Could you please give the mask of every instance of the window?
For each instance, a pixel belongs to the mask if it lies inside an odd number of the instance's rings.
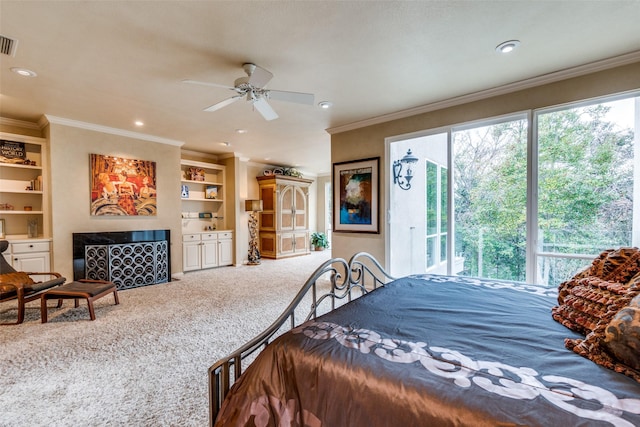
[[[634,222],[634,216],[640,211],[638,201],[634,194],[637,185],[633,175],[638,173],[638,143],[634,137],[638,112],[634,111],[639,98],[629,98],[567,107],[549,111],[542,111],[537,114],[537,218],[538,238],[535,282],[555,285],[570,276],[585,263],[584,259],[591,259],[605,249],[639,244],[633,238],[634,230],[639,227]]]
[[[527,121],[523,116],[516,120],[509,118],[493,124],[483,123],[469,128],[453,131],[452,136],[454,151],[454,211],[456,251],[464,257],[464,275],[511,280],[526,280],[526,206],[527,184]]]
[[[422,160],[413,181],[416,187],[408,191],[399,190],[391,183],[389,214],[390,266],[394,273],[420,272],[417,267],[423,265],[431,272],[455,274],[529,282],[554,287],[574,274],[605,249],[627,246],[640,246],[640,137],[640,97],[638,92],[520,114],[425,132],[424,136],[389,141],[391,158],[401,158],[409,147]]]
[[[426,268],[427,270],[447,260],[447,168],[441,166],[430,160],[426,160]]]

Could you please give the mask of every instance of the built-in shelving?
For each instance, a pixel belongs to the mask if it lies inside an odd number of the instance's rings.
[[[7,239],[11,239],[28,235],[28,224],[35,222],[38,236],[50,237],[49,222],[47,217],[48,193],[46,180],[47,174],[47,139],[10,133],[0,132],[0,140],[19,143],[24,146],[25,159],[5,157],[0,162],[0,219],[4,220],[1,231]],[[12,163],[14,161],[21,163]]]
[[[193,233],[211,230],[220,230],[225,229],[224,213],[225,205],[225,165],[182,159],[181,164],[181,185],[182,209],[183,233]],[[201,179],[192,179],[192,171],[197,171]]]

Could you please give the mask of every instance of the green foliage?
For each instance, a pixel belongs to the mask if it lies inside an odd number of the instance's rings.
[[[538,124],[538,188],[538,227],[542,232],[539,244],[544,251],[579,253],[598,253],[611,242],[615,246],[630,244],[633,186],[633,133],[631,129],[617,130],[605,117],[610,107],[598,105],[539,115]],[[465,274],[514,280],[525,280],[527,181],[527,120],[520,120],[454,133],[455,159],[454,169],[455,185],[456,251],[465,257]]]
[[[327,237],[325,233],[319,232],[315,232],[311,234],[310,239],[310,243],[316,248],[328,248],[329,246],[329,242]]]

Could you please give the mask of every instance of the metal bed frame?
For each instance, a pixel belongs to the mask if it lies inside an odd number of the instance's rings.
[[[381,286],[395,278],[388,274],[373,256],[365,252],[359,252],[352,256],[348,262],[342,258],[334,258],[326,261],[311,275],[286,309],[267,329],[229,355],[218,361],[209,368],[210,425],[213,426],[221,406],[233,383],[237,380],[253,358],[247,361],[248,357],[258,354],[276,336],[322,314],[335,310],[337,302],[344,300],[348,302]],[[310,298],[311,300],[309,311],[303,321],[296,321],[296,309]],[[288,319],[290,322],[289,327],[284,326]],[[321,293],[327,286],[329,291]],[[330,309],[325,308],[330,302]]]

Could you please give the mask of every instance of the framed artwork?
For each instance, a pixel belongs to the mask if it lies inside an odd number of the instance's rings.
[[[4,239],[6,237],[5,226],[5,219],[0,219],[0,239]]]
[[[151,161],[131,159],[97,154],[90,154],[90,181],[91,205],[90,214],[98,216],[108,215],[117,216],[156,216],[157,209],[156,204],[157,197],[156,184],[156,163]]]
[[[187,179],[195,181],[199,181],[201,182],[205,181],[205,172],[203,168],[190,167],[187,171]]]
[[[333,164],[333,231],[340,232],[379,233],[379,157],[360,160],[336,163]]]
[[[213,185],[207,185],[205,189],[205,198],[208,199],[217,199],[218,191],[218,187]]]

